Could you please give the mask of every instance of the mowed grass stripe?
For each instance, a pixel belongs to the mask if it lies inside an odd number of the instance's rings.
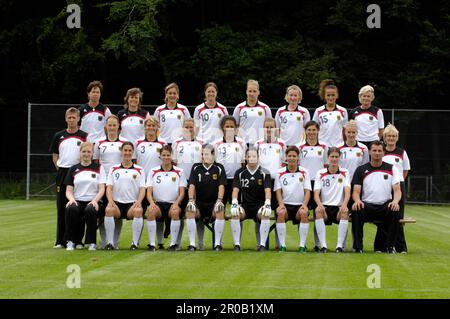
[[[108,252],[66,251],[52,249],[55,230],[56,214],[54,201],[8,201],[8,213],[0,200],[0,222],[8,220],[8,226],[0,237],[0,264],[2,268],[0,294],[2,298],[255,298],[446,298],[450,296],[448,285],[449,263],[448,251],[450,247],[441,232],[445,208],[438,207],[408,206],[407,215],[417,218],[418,224],[405,226],[411,254],[405,255],[379,255],[371,252],[376,227],[368,224],[365,228],[365,254],[359,255],[348,253],[340,255],[332,253],[325,255],[310,253],[303,255],[294,252],[298,246],[298,228],[289,223],[287,229],[287,244],[289,252],[284,254],[273,251],[259,253],[255,252],[254,222],[245,221],[242,245],[245,249],[239,253],[232,252],[231,231],[227,222],[224,233],[224,245],[227,250],[220,253],[211,251],[211,233],[205,229],[205,250],[192,253],[185,251],[175,253],[165,252],[148,253],[144,249],[134,252],[127,251],[131,238],[131,222],[124,223],[121,242],[121,251]],[[81,266],[82,289],[68,289],[65,284],[67,278],[66,267],[71,264],[77,264]],[[374,263],[380,266],[382,274],[382,289],[367,289],[367,265]],[[332,251],[336,244],[337,226],[327,227],[327,245]],[[313,248],[313,224],[311,223],[307,246]],[[142,248],[148,242],[145,226],[141,242]],[[187,232],[185,228],[183,242],[183,250],[188,245]],[[271,248],[273,249],[275,241],[273,231],[271,237]],[[34,212],[30,218],[17,218],[29,215],[30,209]]]

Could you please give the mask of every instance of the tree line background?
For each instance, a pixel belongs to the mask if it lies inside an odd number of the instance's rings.
[[[82,103],[86,101],[86,86],[94,78],[103,82],[105,90],[101,100],[105,103],[122,103],[127,89],[136,86],[144,90],[144,104],[161,104],[164,97],[163,86],[174,81],[179,84],[181,91],[180,102],[186,105],[197,105],[202,101],[204,84],[208,81],[217,82],[219,89],[219,101],[226,105],[235,105],[245,99],[245,85],[248,78],[258,79],[261,86],[261,100],[273,107],[283,106],[285,89],[289,84],[299,84],[304,93],[303,106],[314,109],[322,104],[317,95],[319,82],[326,77],[335,79],[340,91],[339,104],[349,109],[358,105],[358,89],[367,83],[375,87],[376,104],[383,108],[422,108],[447,109],[450,65],[450,13],[448,1],[414,1],[410,0],[376,1],[381,9],[381,29],[369,29],[366,24],[368,2],[352,0],[325,1],[215,0],[187,0],[57,1],[24,3],[10,0],[0,0],[0,108],[2,112],[1,142],[15,152],[2,157],[2,171],[24,171],[26,162],[26,106],[28,102],[69,103]],[[66,6],[72,2],[81,6],[81,29],[68,29]]]

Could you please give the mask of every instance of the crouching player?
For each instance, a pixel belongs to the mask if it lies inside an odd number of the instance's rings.
[[[246,166],[236,171],[233,182],[232,204],[230,210],[232,217],[231,226],[234,243],[234,251],[239,251],[240,247],[241,225],[240,220],[251,218],[257,223],[260,221],[260,239],[258,251],[266,251],[265,245],[270,229],[271,201],[271,177],[270,172],[259,166],[258,161],[258,151],[253,147],[249,147],[246,152]]]
[[[201,220],[203,224],[207,224],[214,220],[214,236],[215,240],[214,245],[214,250],[221,251],[222,249],[221,241],[224,227],[224,212],[225,208],[223,201],[225,190],[225,186],[227,182],[226,177],[226,172],[223,165],[214,162],[214,147],[209,144],[203,146],[202,155],[202,163],[194,164],[190,174],[188,191],[189,197],[189,201],[186,207],[186,221],[189,237],[190,244],[187,250],[196,251],[195,239],[196,231],[196,218]]]
[[[151,169],[147,177],[147,187],[148,185],[147,196],[148,202],[150,203],[147,221],[149,241],[148,250],[155,251],[156,225],[156,221],[160,222],[170,218],[170,234],[171,240],[169,250],[174,251],[179,250],[177,243],[178,235],[180,231],[180,223],[181,211],[180,204],[184,197],[187,184],[185,176],[182,169],[172,164],[172,148],[168,145],[164,145],[160,150],[161,165]]]
[[[336,147],[331,147],[328,151],[328,168],[321,169],[317,172],[314,185],[314,198],[317,205],[315,212],[315,224],[321,247],[320,252],[327,253],[326,232],[325,225],[330,225],[333,223],[339,224],[336,251],[338,253],[342,253],[348,227],[348,221],[349,211],[347,206],[350,198],[350,188],[351,188],[348,170],[339,166],[340,150]]]
[[[298,224],[300,220],[299,233],[300,243],[298,252],[306,253],[306,241],[309,229],[308,212],[308,204],[311,194],[311,186],[309,173],[306,169],[298,165],[299,155],[299,149],[295,146],[289,146],[286,151],[287,166],[280,169],[275,178],[275,183],[274,190],[276,194],[278,205],[276,212],[277,218],[276,228],[280,244],[280,251],[286,251],[286,246],[285,242],[286,236],[286,221],[292,220],[293,224]]]
[[[132,229],[133,231],[133,241],[130,247],[131,250],[135,250],[139,247],[139,242],[143,226],[143,213],[146,208],[142,206],[142,202],[145,196],[145,188],[146,186],[145,173],[142,167],[134,164],[132,161],[134,150],[134,145],[128,141],[123,143],[121,147],[122,157],[121,163],[112,166],[108,175],[106,192],[108,203],[105,212],[105,217],[104,221],[106,233],[107,244],[105,250],[115,250],[114,242],[115,224],[114,219],[133,219]]]

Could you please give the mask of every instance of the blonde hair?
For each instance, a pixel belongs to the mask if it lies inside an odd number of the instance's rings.
[[[343,141],[346,142],[347,142],[347,139],[345,133],[347,129],[351,129],[351,128],[355,129],[356,133],[358,131],[357,122],[353,119],[352,119],[346,123],[343,127],[342,132]]]
[[[291,86],[287,87],[285,97],[285,101],[289,103],[289,101],[288,97],[289,91],[293,90],[297,90],[299,93],[300,98],[299,103],[302,99],[302,91],[299,86],[295,85],[289,85]]]
[[[78,118],[79,116],[80,118],[80,112],[77,108],[73,107],[71,107],[67,109],[65,113],[65,117],[67,117],[68,114],[76,114]]]
[[[268,122],[270,122],[274,124],[276,128],[276,122],[274,118],[270,117],[271,118],[265,118],[264,123],[263,121],[263,126]]]
[[[154,124],[159,127],[160,124],[158,119],[156,118],[158,117],[152,116],[148,117],[144,122],[144,127],[146,126],[147,122],[152,122],[150,123]]]
[[[259,92],[260,87],[259,86],[259,82],[255,80],[251,79],[250,78],[247,82],[247,88],[251,85],[255,85],[257,88]]]
[[[190,122],[195,123],[195,122],[193,118],[186,118],[183,122],[183,128],[184,126],[187,122]]]
[[[82,142],[80,145],[80,163],[81,161],[81,151],[86,147],[90,147],[92,152],[91,159],[92,161],[92,158],[94,150],[93,151],[94,146],[91,142],[85,141],[87,142]]]
[[[374,88],[372,86],[368,85],[366,85],[361,88],[358,94],[359,101],[361,104],[361,99],[362,95],[366,93],[370,93],[371,97],[371,101],[373,101],[375,97],[374,92]]]
[[[139,110],[142,102],[143,92],[139,89],[141,88],[132,88],[128,90],[124,98],[125,105],[124,106],[125,109],[128,109],[128,100],[130,96],[138,95],[139,97],[139,101],[138,108]]]
[[[118,131],[120,131],[120,121],[119,117],[113,114],[111,114],[106,120],[104,130],[106,136],[108,135],[107,132],[107,124],[110,119],[114,119],[117,120],[118,124]]]
[[[167,103],[167,93],[170,89],[174,88],[177,91],[178,99],[180,94],[179,86],[174,82],[173,82],[169,84],[165,87],[164,91],[165,95],[164,101]]]
[[[397,128],[393,125],[389,123],[385,128],[383,134],[383,139],[385,140],[387,135],[390,134],[396,134],[398,139],[399,135],[399,132]]]

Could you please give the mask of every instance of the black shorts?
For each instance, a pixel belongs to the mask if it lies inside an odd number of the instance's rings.
[[[317,205],[314,199],[314,181],[311,180],[311,189],[312,189],[310,193],[310,198],[308,204],[308,209],[314,211],[316,209]]]
[[[241,204],[242,207],[245,211],[245,219],[252,219],[256,222],[258,222],[257,214],[259,209],[265,204],[263,203],[259,204]]]
[[[115,201],[115,203],[118,207],[120,212],[120,219],[127,219],[129,220],[133,218],[128,218],[127,214],[129,210],[134,203],[122,203]]]
[[[327,216],[327,220],[324,220],[325,225],[332,225],[332,223],[339,224],[339,221],[337,220],[337,216],[339,212],[340,207],[338,206],[324,206],[326,211]]]
[[[297,213],[301,206],[302,205],[293,205],[285,204],[288,216],[288,221],[291,220],[293,224],[300,224],[298,223],[301,221],[297,220]]]
[[[156,202],[156,205],[160,208],[161,214],[161,216],[157,218],[156,219],[157,222],[161,222],[165,220],[169,219],[169,215],[170,207],[171,207],[173,203],[161,202]]]
[[[212,213],[214,209],[215,203],[215,202],[211,203],[196,203],[196,205],[200,213],[200,219],[205,222],[208,223],[212,221]]]

